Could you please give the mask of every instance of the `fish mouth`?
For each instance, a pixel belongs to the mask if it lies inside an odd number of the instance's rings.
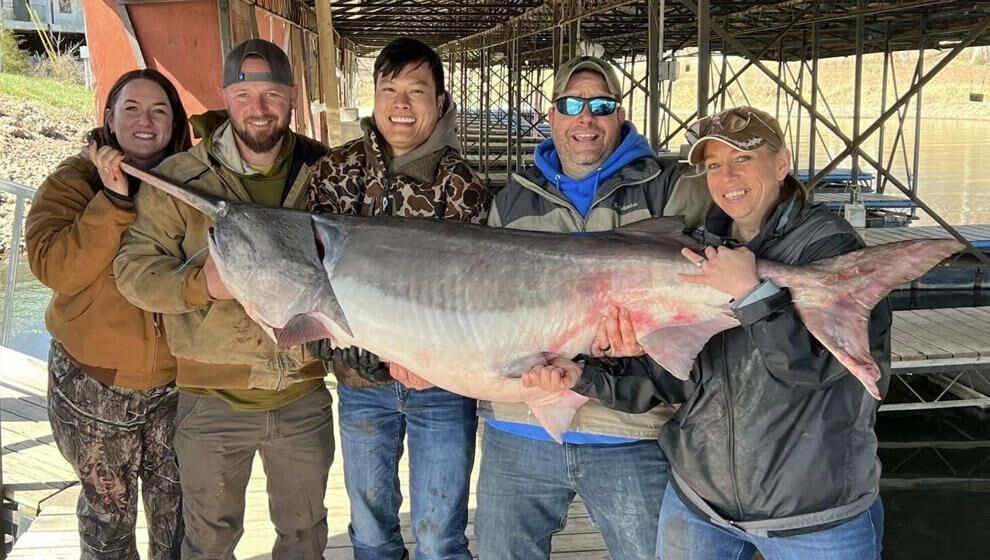
[[[209,251],[214,257],[216,261],[222,256],[214,227],[208,228],[207,243]]]

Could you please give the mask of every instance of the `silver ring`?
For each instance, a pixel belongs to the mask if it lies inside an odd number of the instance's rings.
[[[706,261],[707,263],[707,259],[703,259],[699,261],[698,261],[695,263],[697,267],[701,268]]]

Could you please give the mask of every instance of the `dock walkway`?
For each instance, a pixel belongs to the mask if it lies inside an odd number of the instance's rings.
[[[915,239],[935,238],[944,239],[953,238],[942,226],[910,226],[906,227],[872,228],[860,229],[858,231],[868,246],[872,246],[887,243]],[[960,234],[974,245],[977,249],[990,250],[990,224],[953,225]]]
[[[8,494],[29,512],[40,513],[27,532],[20,537],[8,558],[14,560],[38,559],[63,560],[78,558],[78,540],[74,508],[78,488],[73,474],[52,443],[45,410],[45,373],[42,364],[22,357],[17,374],[7,373],[0,385],[3,396],[3,465]],[[918,395],[918,402],[886,403],[880,408],[887,411],[964,406],[990,406],[990,330],[990,308],[961,308],[896,312],[892,337],[893,370],[896,374],[930,375],[947,389],[935,399]],[[237,549],[238,558],[252,560],[269,559],[274,533],[268,520],[264,472],[256,459],[248,492],[245,534]],[[581,504],[577,502],[569,513],[567,528],[553,540],[553,560],[608,559],[604,544]],[[341,560],[353,557],[347,534],[349,507],[343,484],[342,464],[338,455],[331,472],[326,501],[329,512],[330,537],[326,553],[327,560]],[[411,547],[408,499],[401,509],[404,533]],[[475,552],[473,522],[476,499],[471,493],[468,534]],[[143,514],[139,518],[139,546],[144,552],[147,540]],[[13,364],[12,352],[0,348],[3,364]],[[409,466],[404,460],[401,467],[404,480]],[[477,481],[477,462],[472,480]]]
[[[18,504],[18,516],[35,518],[29,529],[17,540],[8,560],[75,560],[80,557],[75,512],[78,485],[72,469],[64,460],[53,443],[46,412],[46,371],[43,363],[0,346],[0,361],[4,366],[4,375],[0,385],[2,400],[3,481],[8,498]],[[259,459],[255,459],[248,488],[244,535],[236,550],[237,559],[246,560],[271,559],[270,550],[276,536],[269,521],[264,472]],[[552,560],[599,560],[608,558],[604,543],[579,500],[571,507],[566,528],[553,542]],[[330,536],[325,554],[326,560],[341,560],[354,558],[347,533],[349,506],[343,482],[343,466],[338,449],[331,471],[325,502],[329,511]],[[469,504],[469,524],[467,532],[472,550],[476,552],[473,527],[476,498],[474,493],[480,461],[476,461]],[[414,548],[411,538],[408,495],[400,511],[403,531],[411,552]],[[138,546],[144,558],[147,551],[146,524],[142,504],[139,508]],[[404,457],[400,466],[401,480],[408,480],[408,464]]]

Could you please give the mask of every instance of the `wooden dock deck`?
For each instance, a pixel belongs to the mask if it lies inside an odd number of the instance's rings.
[[[0,347],[0,360],[7,367],[19,359],[16,376],[9,367],[0,386],[3,393],[3,468],[9,496],[21,503],[24,512],[37,517],[26,533],[20,536],[9,558],[13,560],[37,559],[62,560],[78,558],[78,541],[74,509],[78,488],[73,474],[52,443],[45,410],[45,374],[43,365]],[[892,356],[894,373],[933,376],[948,389],[936,399],[918,397],[918,402],[883,404],[882,411],[963,406],[989,406],[990,368],[990,308],[961,308],[896,312],[892,337]],[[237,549],[238,558],[254,560],[269,559],[274,533],[268,520],[264,472],[256,459],[248,492],[245,533]],[[566,530],[554,539],[553,560],[585,560],[610,558],[599,535],[579,501],[570,510]],[[340,560],[353,557],[346,530],[350,509],[343,486],[342,465],[339,455],[331,471],[326,501],[329,512],[330,538],[325,555],[328,560]],[[401,512],[407,543],[411,546],[408,498]],[[139,517],[139,546],[144,552],[147,541],[143,513]],[[476,500],[472,492],[468,532],[474,550],[473,520]],[[402,471],[407,474],[408,465],[403,460]]]
[[[0,386],[2,401],[3,480],[8,498],[18,503],[19,513],[35,519],[28,530],[20,536],[7,559],[13,560],[74,560],[79,558],[79,544],[76,526],[75,509],[78,486],[73,471],[60,455],[52,439],[46,412],[46,391],[47,375],[44,363],[0,346],[0,361],[3,365],[4,373]],[[245,531],[236,551],[238,559],[262,560],[271,558],[270,551],[275,535],[269,520],[263,468],[256,457],[248,490]],[[557,560],[596,560],[608,558],[604,543],[579,500],[571,508],[566,529],[554,539],[552,559]],[[345,560],[353,557],[347,533],[349,506],[343,482],[343,468],[339,448],[331,472],[325,502],[329,511],[330,536],[325,555],[326,560]],[[408,494],[400,512],[404,534],[411,551],[415,548],[411,539]],[[139,508],[138,544],[143,557],[147,551],[146,525],[142,504]],[[476,500],[473,490],[469,502],[469,524],[467,533],[475,552],[473,522]],[[404,458],[400,467],[402,480],[407,480],[408,465]],[[472,489],[476,484],[480,460],[476,461]]]
[[[874,228],[859,229],[858,231],[868,246],[913,239],[924,239],[928,238],[947,239],[953,237],[940,226],[910,226],[908,227]],[[973,244],[978,249],[990,250],[990,224],[953,225],[962,236]]]

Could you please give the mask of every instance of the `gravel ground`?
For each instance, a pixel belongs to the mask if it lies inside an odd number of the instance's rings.
[[[83,135],[95,125],[91,114],[82,114],[66,109],[51,107],[44,103],[17,100],[0,91],[0,179],[35,187],[65,158],[76,153],[82,146]],[[11,239],[15,200],[12,195],[0,192],[0,254],[7,254]]]

